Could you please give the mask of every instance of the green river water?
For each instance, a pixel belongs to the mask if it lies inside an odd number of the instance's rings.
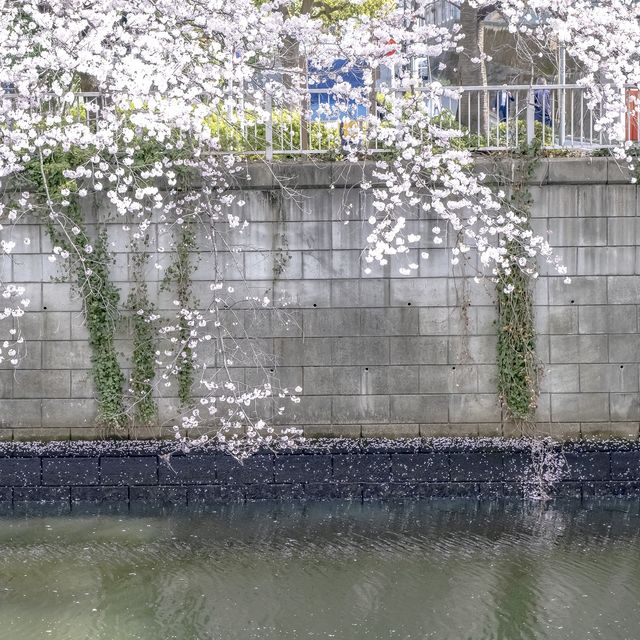
[[[334,638],[347,640],[410,639],[466,640],[573,639],[637,640],[640,636],[640,514],[638,502],[556,503],[546,506],[535,504],[440,500],[417,503],[364,504],[334,503],[280,505],[265,503],[221,507],[205,513],[192,511],[139,515],[4,516],[0,518],[0,639],[5,640],[219,640]]]

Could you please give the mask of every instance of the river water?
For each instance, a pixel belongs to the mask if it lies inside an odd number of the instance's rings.
[[[5,640],[55,639],[60,640],[222,640],[332,638],[348,640],[409,639],[467,640],[572,639],[637,640],[640,636],[640,514],[638,502],[558,503],[545,506],[536,504],[437,500],[412,503],[333,503],[280,505],[265,503],[221,507],[205,513],[190,511],[134,516],[7,516],[0,518],[0,639]]]

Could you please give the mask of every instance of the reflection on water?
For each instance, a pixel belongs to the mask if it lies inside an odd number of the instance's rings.
[[[559,503],[550,506],[452,501],[397,504],[255,504],[224,507],[205,513],[187,512],[145,517],[115,516],[0,518],[0,639],[5,640],[57,639],[62,640],[225,640],[310,638],[365,639],[511,640],[544,638],[628,640],[640,638],[640,510],[637,502]]]

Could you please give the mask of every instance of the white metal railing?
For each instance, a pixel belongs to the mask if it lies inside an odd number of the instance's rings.
[[[430,115],[444,128],[458,130],[461,146],[485,151],[514,149],[537,140],[543,148],[589,150],[614,146],[620,142],[620,135],[614,141],[599,123],[606,114],[607,106],[603,100],[593,103],[585,87],[576,84],[542,85],[508,85],[444,87],[435,94],[432,87],[413,87],[410,91],[417,95],[424,94],[423,101]],[[638,87],[627,87],[624,96],[625,111],[617,116],[619,133],[626,142],[640,143],[640,91]],[[311,144],[304,148],[284,148],[274,140],[273,154],[290,153],[321,153],[327,150],[320,145]],[[357,124],[357,118],[336,118],[339,124],[352,127]],[[374,144],[373,151],[388,151],[390,147]],[[400,94],[407,90],[393,90]]]
[[[544,148],[590,150],[615,144],[597,123],[605,113],[605,104],[590,102],[585,87],[573,84],[560,85],[520,85],[445,87],[435,93],[432,87],[414,87],[410,90],[416,99],[421,100],[429,113],[441,127],[458,131],[459,145],[478,150],[510,150],[537,139]],[[354,103],[332,93],[331,89],[311,89],[302,104],[295,107],[277,107],[269,95],[260,110],[251,107],[248,100],[240,112],[221,113],[211,119],[212,134],[218,141],[220,151],[266,156],[267,160],[277,156],[339,153],[348,140],[360,138],[362,145],[372,152],[390,151],[393,145],[380,143],[376,135],[371,143],[366,140],[367,122],[371,105]],[[45,96],[36,100],[14,94],[0,93],[0,126],[11,126],[13,106],[39,113],[49,112],[64,116],[67,122],[80,121],[88,122],[97,121],[100,109],[109,103],[109,96],[87,92],[75,94],[71,103],[54,96]],[[640,91],[637,86],[625,89],[626,112],[618,115],[620,132],[624,131],[624,140],[640,144]],[[380,109],[376,121],[384,128],[384,109]]]
[[[520,85],[455,87],[452,92],[460,95],[454,119],[454,125],[464,136],[468,146],[488,150],[498,150],[518,147],[523,142],[531,142],[537,138],[543,148],[579,149],[590,149],[613,146],[616,141],[611,139],[599,122],[606,114],[607,106],[602,100],[593,104],[585,87],[576,84],[554,85]],[[637,87],[630,87],[625,90],[625,112],[619,115],[619,132],[623,132],[624,140],[636,143],[640,142],[638,122],[640,102]]]

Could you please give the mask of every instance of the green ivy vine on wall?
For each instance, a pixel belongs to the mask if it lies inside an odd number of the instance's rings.
[[[32,161],[25,172],[31,184],[47,203],[54,202],[65,203],[64,215],[52,211],[45,221],[46,228],[54,248],[54,254],[66,259],[66,265],[72,284],[82,299],[83,309],[91,351],[92,374],[96,390],[98,406],[97,427],[104,429],[106,435],[122,435],[126,433],[127,421],[123,397],[124,376],[118,361],[115,343],[115,330],[118,319],[119,292],[110,279],[109,266],[113,261],[109,253],[107,236],[105,228],[99,229],[94,241],[90,238],[79,203],[81,185],[74,179],[67,178],[64,173],[72,167],[81,166],[91,156],[91,150],[74,151],[65,153],[54,153],[47,157],[40,156]]]
[[[119,291],[111,280],[109,270],[114,261],[111,254],[105,225],[95,221],[96,231],[92,231],[85,218],[80,202],[87,192],[76,172],[77,168],[96,163],[95,157],[100,155],[102,165],[120,161],[116,157],[104,158],[92,147],[84,148],[72,147],[68,150],[57,150],[47,154],[41,153],[28,162],[20,178],[34,197],[53,247],[52,259],[64,263],[65,275],[81,298],[91,355],[92,374],[98,407],[97,426],[103,430],[105,436],[126,436],[128,426],[151,426],[157,422],[157,407],[153,393],[157,362],[156,328],[157,313],[149,299],[144,270],[148,257],[148,236],[135,240],[129,248],[132,287],[123,309],[131,316],[132,341],[131,372],[129,382],[130,404],[125,399],[125,379],[116,349],[116,328],[122,317]],[[183,405],[189,403],[194,374],[193,354],[190,345],[189,311],[193,304],[191,276],[194,268],[190,254],[195,248],[195,235],[188,221],[180,229],[172,264],[166,272],[163,287],[174,285],[179,308],[177,327],[179,348],[174,369],[178,382],[178,394]],[[133,144],[132,164],[139,177],[138,186],[150,182],[146,172],[165,157],[166,151],[159,144],[137,139]],[[184,167],[176,167],[175,174],[184,179],[189,173]],[[175,158],[188,156],[188,149],[175,150]]]
[[[145,250],[140,251],[137,242],[133,242],[131,248],[131,261],[133,285],[127,301],[127,307],[131,314],[133,339],[132,352],[132,367],[130,379],[130,391],[132,396],[133,426],[151,426],[155,424],[157,416],[157,408],[153,393],[153,381],[155,377],[156,351],[156,344],[154,326],[156,318],[154,307],[149,299],[147,283],[144,279],[144,270],[148,257],[147,249],[149,238],[147,233],[144,239]]]
[[[505,245],[512,262],[511,268],[501,274],[497,287],[498,317],[498,345],[497,349],[498,381],[498,391],[501,403],[509,418],[522,427],[532,426],[538,398],[540,367],[536,352],[536,334],[534,321],[532,288],[530,278],[518,265],[519,258],[528,258],[519,244],[511,240]],[[540,144],[534,141],[531,145],[524,147],[517,157],[517,175],[510,184],[510,206],[522,216],[530,219],[532,198],[528,185],[539,160]]]
[[[196,247],[196,240],[191,221],[185,219],[179,227],[179,236],[175,248],[174,259],[166,271],[162,287],[165,291],[171,284],[175,285],[176,301],[179,309],[178,318],[178,348],[174,370],[178,384],[178,396],[182,406],[187,405],[191,398],[191,390],[194,378],[193,349],[189,346],[191,337],[190,315],[186,310],[193,308],[195,301],[193,297],[192,282],[191,276],[195,268],[191,260],[192,253]]]

